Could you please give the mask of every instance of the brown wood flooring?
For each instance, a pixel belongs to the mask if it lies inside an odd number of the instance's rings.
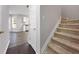
[[[33,48],[32,49],[31,45],[27,44],[29,45],[25,44],[21,44],[23,45],[15,46],[17,47],[8,48],[6,54],[35,54],[35,52]]]

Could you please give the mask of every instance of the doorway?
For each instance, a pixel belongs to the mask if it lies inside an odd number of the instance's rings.
[[[19,5],[13,5],[9,6],[9,29],[10,37],[10,41],[9,46],[7,50],[7,54],[25,54],[29,53],[27,54],[34,53],[35,55],[35,52],[32,46],[30,46],[32,45],[28,43],[27,38],[29,41],[28,37],[29,37],[28,33],[29,34],[30,23],[29,14],[29,8],[26,7],[28,6],[22,5],[23,6]]]

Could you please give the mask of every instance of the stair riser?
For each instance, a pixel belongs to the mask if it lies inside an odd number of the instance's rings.
[[[74,31],[63,29],[57,29],[57,32],[69,33],[70,34],[79,35],[79,31]]]
[[[56,41],[56,43],[52,38],[52,42],[53,40],[54,42],[62,47],[67,50],[73,53],[73,54],[77,53],[78,55],[79,51],[76,50],[65,45],[61,43]]]
[[[66,28],[78,29],[79,29],[79,25],[59,25],[59,27]]]
[[[67,24],[78,23],[79,23],[79,20],[75,21],[61,21],[61,23]]]
[[[75,39],[71,37],[66,36],[58,34],[56,34],[55,32],[54,37],[62,38],[61,39],[69,40],[76,43],[79,43],[79,39]]]
[[[52,51],[58,54],[58,52],[53,49],[52,48],[49,44],[50,43],[53,41],[51,40],[48,44],[48,47],[46,47],[52,50]]]
[[[66,53],[66,54],[70,54],[70,52],[67,51],[65,51],[64,50],[62,51],[62,48],[59,48],[63,46],[59,46],[57,45],[57,42],[54,41],[55,40],[51,41],[52,42],[52,45],[48,44],[48,47],[54,51],[56,51],[56,53],[58,53],[58,54],[65,54]],[[53,46],[52,46],[53,45]],[[64,48],[63,49],[64,49]]]
[[[50,53],[55,54],[59,54],[49,46],[48,45],[47,49],[53,50],[49,53],[52,54]]]
[[[60,42],[60,43],[65,45],[73,49],[74,49],[79,52],[79,44],[76,43],[75,45],[75,43],[73,44],[74,43],[69,41],[68,43],[68,40],[63,40],[65,39],[61,40],[63,39],[54,39],[55,41]]]
[[[57,54],[57,52],[53,50],[49,47],[47,46],[46,50],[44,50],[44,54]]]

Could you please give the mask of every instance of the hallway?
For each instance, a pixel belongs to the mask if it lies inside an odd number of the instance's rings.
[[[6,54],[35,54],[35,52],[33,48],[32,48],[30,44],[27,43],[28,32],[22,32],[24,31],[16,32],[11,31],[10,34],[10,41]]]
[[[11,31],[10,34],[10,39],[9,48],[14,47],[20,45],[21,45],[27,42],[28,32],[20,31],[19,32]]]
[[[35,53],[40,53],[40,33],[39,35],[40,31],[40,25],[39,20],[40,22],[40,15],[39,17],[40,13],[40,6],[33,5],[35,6],[29,5],[4,5],[6,6],[0,5],[0,33],[1,31],[0,35],[1,33],[0,38],[0,54],[6,54],[6,52],[12,54],[16,53],[17,54],[22,54],[26,53],[27,54],[33,53],[37,52]],[[28,45],[27,43],[28,41]]]
[[[35,52],[31,46],[32,45],[27,44],[29,43],[25,43],[21,45],[15,47],[9,48],[8,49],[6,53],[7,54],[35,54]]]

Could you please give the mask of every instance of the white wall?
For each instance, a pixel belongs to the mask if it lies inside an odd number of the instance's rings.
[[[27,7],[25,6],[27,5],[10,5],[9,8],[9,14],[17,14],[28,15],[29,13],[29,11]]]
[[[16,30],[19,31],[23,31],[23,17],[22,16],[18,16],[16,20],[16,24],[17,26]]]
[[[41,5],[40,8],[40,48],[42,48],[46,41],[52,31],[52,29],[53,31],[55,27],[57,23],[57,22],[60,18],[61,14],[60,13],[60,8],[61,10],[60,6],[50,5]],[[52,34],[53,34],[53,33],[52,32]]]
[[[1,27],[3,27],[1,25],[2,23],[1,20],[2,22],[1,18],[2,6],[0,6],[0,29],[1,31]]]
[[[61,10],[62,12],[62,17],[66,18],[75,19],[79,19],[79,6],[77,5],[63,5]]]
[[[1,34],[0,35],[0,53],[6,53],[7,47],[8,49],[9,41],[10,41],[9,38],[9,30],[8,26],[9,26],[8,20],[9,14],[8,6],[1,6],[0,4],[0,12],[1,10],[0,15],[1,22],[2,30],[5,32]]]
[[[40,6],[38,5],[39,6],[35,5],[31,5],[29,9],[30,13],[29,11],[30,24],[29,36],[28,41],[30,45],[31,43],[31,45],[36,52],[36,53],[40,53]]]

